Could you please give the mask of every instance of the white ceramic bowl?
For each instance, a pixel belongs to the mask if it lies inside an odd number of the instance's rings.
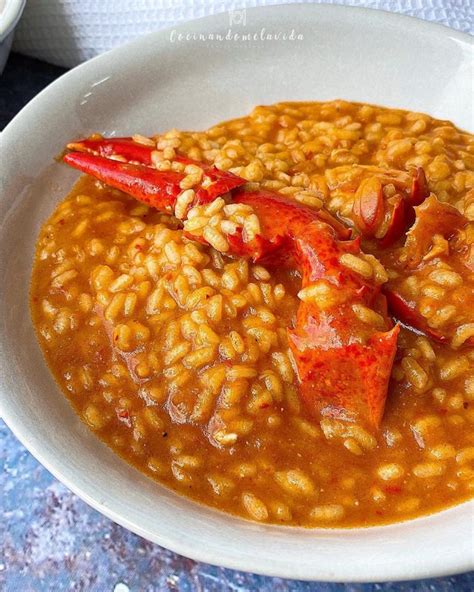
[[[26,106],[2,134],[2,157],[0,273],[2,280],[0,349],[2,364],[2,411],[4,419],[24,445],[61,481],[101,513],[148,539],[194,559],[253,572],[284,577],[336,581],[374,581],[419,578],[467,571],[473,567],[474,504],[467,503],[432,516],[384,527],[348,530],[307,530],[254,524],[200,506],[156,485],[118,458],[79,421],[51,377],[35,339],[28,311],[28,287],[35,240],[41,223],[69,189],[77,174],[52,160],[69,139],[94,131],[126,135],[132,132],[150,133],[173,127],[202,129],[217,121],[246,114],[254,105],[282,100],[324,100],[338,97],[427,112],[472,130],[472,87],[470,73],[474,53],[468,37],[443,27],[381,12],[332,6],[297,5],[250,10],[238,25],[225,14],[190,23],[178,30],[191,36],[180,41],[168,32],[155,33],[86,63],[59,79]],[[257,35],[253,41],[203,41],[193,35],[227,32],[230,25],[234,33]],[[268,33],[295,31],[304,40],[261,41],[262,28]]]
[[[24,8],[26,0],[0,0],[0,76],[3,71],[6,61],[8,57],[13,39],[14,29],[17,23],[20,18]]]

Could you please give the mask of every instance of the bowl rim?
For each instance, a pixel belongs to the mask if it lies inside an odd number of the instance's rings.
[[[363,14],[368,18],[390,21],[396,24],[421,32],[425,31],[429,32],[437,30],[440,35],[446,35],[463,43],[474,46],[474,40],[469,34],[452,28],[444,24],[435,22],[412,16],[377,8],[336,4],[330,4],[323,2],[318,4],[312,3],[286,3],[275,5],[252,7],[245,8],[245,11],[257,13],[263,11],[291,10],[296,7],[302,11],[307,10],[324,11],[337,13],[348,12]],[[183,31],[192,23],[202,23],[211,22],[229,11],[225,11],[183,22],[179,24],[145,34],[93,57],[68,70],[48,85],[30,100],[15,116],[0,133],[10,132],[10,128],[14,126],[22,114],[28,110],[32,109],[42,96],[63,83],[70,77],[75,77],[83,69],[107,59],[113,53],[137,47],[149,40],[156,37],[166,36],[172,30]],[[27,0],[10,0],[15,3],[24,5]],[[22,10],[16,17],[19,21]],[[0,41],[3,39],[0,32]]]
[[[7,36],[12,32],[19,20],[23,12],[26,0],[6,0],[3,12],[0,13],[2,25],[0,29],[0,43],[4,41]]]
[[[3,405],[0,398],[0,415],[16,437],[47,470],[81,499],[107,517],[136,534],[163,546],[175,552],[199,561],[245,571],[250,571],[264,575],[288,578],[292,577],[282,564],[278,567],[259,567],[257,560],[250,566],[242,565],[237,554],[229,554],[222,560],[202,549],[196,547],[184,540],[176,541],[167,537],[166,533],[150,533],[88,493],[61,471],[45,451],[31,443],[29,435]],[[364,13],[369,18],[411,28],[417,31],[432,31],[436,28],[440,34],[447,35],[464,43],[471,43],[470,36],[440,24],[428,22],[420,19],[386,11],[340,5],[314,4],[297,5],[293,4],[248,8],[251,12],[277,11],[301,9],[316,11],[324,10],[337,16],[342,11]],[[76,77],[80,77],[82,70],[90,67],[91,63],[107,62],[112,54],[126,51],[131,48],[138,48],[149,40],[166,36],[169,32],[169,28],[148,34],[98,56],[72,69],[61,76],[32,99],[15,117],[6,127],[0,136],[2,141],[14,141],[16,123],[21,119],[24,113],[34,112],[37,102],[42,102],[44,97],[54,90]],[[400,580],[447,575],[468,571],[474,567],[474,561],[467,556],[450,565],[434,564],[415,573],[404,573],[403,569],[388,569],[390,580]],[[380,572],[370,574],[358,572],[350,580],[354,582],[369,582],[384,581],[384,575]],[[379,529],[388,535],[390,528],[403,523],[397,523],[384,526],[360,529],[329,529],[334,532],[358,532]],[[335,575],[324,575],[324,581],[342,582],[347,580],[347,575],[343,579]],[[195,20],[204,24],[222,16],[218,14]],[[438,513],[450,512],[461,506],[472,506],[474,518],[474,500]],[[320,574],[297,575],[301,579],[312,580]],[[171,29],[184,30],[191,24],[187,22]],[[425,520],[433,515],[406,521],[412,523]],[[314,529],[320,531],[326,529]]]

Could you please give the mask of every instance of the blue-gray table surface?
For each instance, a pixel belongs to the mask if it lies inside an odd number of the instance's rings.
[[[269,592],[471,592],[474,588],[474,573],[415,582],[372,584],[342,584],[312,583],[259,576],[194,562],[144,540],[114,523],[89,507],[55,479],[19,443],[4,423],[0,421],[0,461],[2,468],[0,479],[0,592],[160,592],[165,591],[198,592],[252,591]],[[65,70],[13,54],[0,81],[0,130],[36,94]]]

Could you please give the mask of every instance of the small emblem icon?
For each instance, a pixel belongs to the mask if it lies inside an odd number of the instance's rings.
[[[246,26],[246,9],[244,8],[245,9],[235,10],[230,10],[229,13],[229,26],[236,25]]]

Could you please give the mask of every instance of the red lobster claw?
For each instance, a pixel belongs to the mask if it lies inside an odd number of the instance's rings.
[[[469,221],[454,207],[438,200],[432,195],[415,208],[416,219],[414,224],[407,234],[406,242],[400,253],[401,258],[404,262],[397,278],[389,281],[384,290],[393,313],[405,323],[415,328],[441,343],[450,343],[455,346],[474,346],[474,335],[462,340],[462,332],[474,327],[474,308],[471,303],[474,292],[474,284],[472,277],[474,262],[472,255],[473,248],[463,236]],[[423,282],[435,270],[429,265],[435,257],[445,262],[453,282],[462,283],[465,291],[464,305],[461,312],[463,319],[455,318],[441,324],[437,323],[436,310],[441,308],[441,303],[435,302],[433,318],[422,315],[424,295],[419,291],[415,294],[408,292],[404,282],[407,275]],[[444,239],[443,250],[436,251],[432,241],[435,235]]]
[[[140,196],[140,201],[158,209],[169,211],[173,208],[176,198],[182,191],[179,184],[187,174],[173,171],[159,171],[151,167],[153,150],[148,146],[136,143],[130,137],[105,140],[82,140],[68,144],[68,149],[74,150],[64,155],[64,161],[71,166],[98,178],[104,182],[136,197]],[[195,188],[196,203],[206,203],[244,184],[247,181],[229,172],[219,170],[215,166],[195,161],[183,156],[177,156],[173,160],[184,165],[197,165],[203,172],[209,183]],[[125,161],[117,161],[117,156]]]
[[[259,221],[260,232],[251,239],[246,239],[241,228],[228,235],[229,254],[245,257],[265,264],[299,269],[302,276],[301,303],[297,313],[296,326],[289,329],[289,341],[299,375],[301,396],[310,409],[323,415],[358,420],[371,427],[377,427],[382,417],[399,328],[393,325],[386,312],[386,300],[374,278],[370,262],[360,250],[359,240],[348,240],[351,232],[325,210],[317,211],[289,201],[279,194],[267,191],[244,191],[245,180],[211,166],[190,161],[202,169],[212,182],[195,186],[198,203],[207,202],[228,191],[231,202],[248,205]],[[144,146],[126,138],[114,140],[88,140],[68,145],[77,150],[64,156],[65,162],[113,186],[158,209],[172,211],[182,190],[180,184],[184,176],[180,173],[158,171],[151,166],[153,147]],[[118,162],[117,158],[131,160],[139,164]],[[189,163],[189,159],[179,156],[176,161]],[[357,265],[362,266],[365,273],[357,272]],[[195,239],[206,242],[202,235]]]
[[[382,418],[391,370],[396,350],[399,327],[394,327],[387,316],[385,298],[372,279],[366,279],[341,263],[348,257],[361,257],[359,239],[348,240],[348,230],[333,219],[333,225],[329,214],[289,202],[282,196],[269,192],[246,192],[239,189],[234,195],[234,202],[250,205],[260,221],[262,232],[256,250],[252,243],[244,243],[240,237],[234,237],[233,252],[268,265],[298,268],[302,275],[301,302],[298,309],[295,328],[288,330],[290,347],[295,360],[300,380],[300,394],[309,408],[325,416],[364,421],[371,426],[378,426]],[[375,314],[372,321],[367,319],[359,312],[369,310]]]

